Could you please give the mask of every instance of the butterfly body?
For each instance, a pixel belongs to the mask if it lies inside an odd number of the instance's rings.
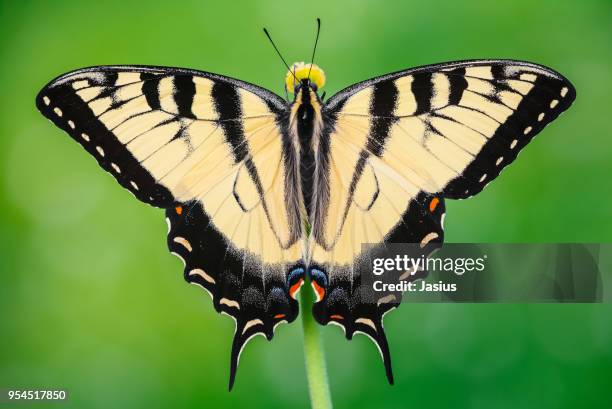
[[[303,199],[303,211],[302,216],[306,222],[311,210],[313,187],[313,176],[314,168],[316,164],[315,159],[316,141],[321,128],[322,128],[321,107],[320,101],[316,92],[310,85],[308,80],[303,80],[301,86],[296,90],[293,105],[288,112],[294,113],[294,116],[289,118],[289,124],[295,123],[295,126],[289,126],[294,138],[298,140],[299,155],[299,163],[301,195]]]
[[[210,293],[215,309],[234,318],[236,325],[230,360],[230,388],[233,382],[244,345],[257,334],[272,340],[278,324],[292,322],[298,315],[297,291],[309,280],[317,299],[311,312],[319,323],[340,325],[348,339],[361,332],[371,338],[380,351],[389,381],[393,381],[389,348],[383,326],[383,315],[400,304],[401,295],[385,295],[371,302],[361,296],[365,285],[354,264],[391,243],[416,243],[418,255],[425,256],[443,243],[444,235],[445,199],[463,199],[477,194],[500,173],[541,130],[572,104],[576,92],[569,81],[553,70],[536,64],[507,60],[473,60],[430,65],[384,75],[350,86],[323,102],[318,93],[326,79],[319,67],[296,65],[286,76],[286,87],[296,95],[291,103],[256,85],[212,73],[168,67],[108,66],[81,69],[58,77],[42,89],[35,102],[43,114],[80,144],[100,165],[139,200],[165,210],[168,227],[167,243],[170,251],[183,261],[185,279]],[[424,276],[425,272],[397,272],[395,279],[409,281]]]

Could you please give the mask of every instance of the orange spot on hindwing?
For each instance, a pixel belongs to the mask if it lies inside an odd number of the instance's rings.
[[[313,289],[316,295],[316,299],[315,302],[317,302],[321,301],[324,297],[325,293],[325,289],[319,285],[316,281],[312,280],[311,283]]]
[[[434,197],[431,201],[429,205],[429,208],[430,212],[434,212],[436,208],[439,203],[439,199],[436,197]]]
[[[283,313],[274,315],[274,318],[277,319],[281,319],[285,318],[285,314],[281,314]]]
[[[175,210],[178,215],[181,215],[183,211],[183,210],[182,206],[177,206],[176,205]]]
[[[296,294],[300,289],[303,284],[304,280],[303,279],[299,279],[296,283],[291,286],[289,290],[289,295],[294,299],[296,299]]]

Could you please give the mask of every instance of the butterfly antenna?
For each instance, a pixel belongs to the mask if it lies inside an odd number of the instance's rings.
[[[279,56],[289,72],[291,72],[296,82],[299,82],[296,77],[294,72],[291,69],[275,44],[272,39],[267,29],[263,28],[264,33],[265,33],[273,47]]]
[[[314,59],[317,46],[320,32],[321,23],[320,18],[317,18],[317,32],[312,54],[311,58],[311,62],[308,74],[308,80],[310,80],[310,75],[312,68],[313,63],[314,65]]]

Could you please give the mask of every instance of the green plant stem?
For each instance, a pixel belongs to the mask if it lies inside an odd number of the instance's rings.
[[[319,331],[320,329],[311,312],[314,301],[314,295],[310,288],[302,288],[300,292],[300,307],[302,319],[304,353],[305,365],[311,405],[312,409],[332,409],[332,404],[327,374],[325,358],[321,337]],[[302,287],[310,286],[308,282]]]

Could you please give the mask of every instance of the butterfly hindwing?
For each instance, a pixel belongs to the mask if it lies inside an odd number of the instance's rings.
[[[256,255],[239,250],[213,226],[209,217],[199,202],[177,203],[175,207],[166,210],[168,229],[168,248],[185,263],[184,277],[187,282],[200,286],[211,296],[216,311],[231,316],[236,324],[234,339],[232,346],[230,368],[230,390],[234,382],[241,352],[247,342],[256,335],[261,335],[271,340],[277,325],[294,321],[298,314],[298,304],[294,295],[301,284],[304,270],[297,261],[294,266],[288,263],[263,264]],[[286,275],[288,271],[293,274]]]
[[[358,261],[368,256],[363,244],[370,243],[374,248],[392,243],[418,243],[426,256],[443,242],[444,198],[459,199],[477,194],[509,164],[532,138],[569,106],[575,98],[574,87],[559,74],[542,66],[514,61],[492,61],[480,60],[433,65],[387,75],[356,84],[330,98],[324,108],[325,127],[321,135],[315,174],[315,191],[321,193],[315,198],[310,221],[312,225],[311,262],[314,267],[308,271],[321,298],[313,310],[318,322],[340,324],[349,338],[357,331],[362,331],[373,339],[381,351],[389,380],[392,380],[389,353],[382,322],[383,314],[400,302],[382,297],[376,304],[356,296],[366,283],[353,270]]]
[[[289,187],[295,185],[292,152],[285,149],[288,138],[284,117],[285,102],[270,92],[250,84],[212,74],[180,69],[148,67],[95,67],[66,74],[48,84],[38,95],[37,105],[41,112],[80,143],[121,184],[143,202],[166,209],[169,226],[168,247],[185,262],[185,280],[202,286],[211,294],[216,310],[232,316],[237,323],[231,357],[230,388],[233,383],[240,353],[248,340],[258,333],[271,340],[276,324],[295,320],[298,308],[294,295],[304,275],[300,240],[302,236],[297,204]]]
[[[340,326],[343,330],[347,339],[352,339],[354,334],[364,334],[374,341],[380,353],[389,383],[393,383],[390,351],[384,329],[383,320],[385,314],[400,304],[402,296],[400,292],[373,292],[371,287],[373,282],[361,274],[369,272],[371,277],[371,259],[378,255],[389,255],[387,245],[394,243],[419,243],[409,249],[410,256],[416,259],[427,256],[441,245],[444,238],[443,221],[445,210],[443,198],[421,192],[407,206],[403,214],[395,213],[390,217],[397,217],[398,221],[385,237],[380,237],[376,229],[372,229],[363,243],[351,251],[352,262],[348,263],[337,262],[345,255],[340,254],[348,248],[351,241],[350,235],[366,234],[367,229],[375,224],[375,220],[370,220],[366,210],[354,205],[347,218],[348,232],[346,237],[340,237],[336,245],[327,252],[315,242],[313,254],[314,263],[308,271],[319,301],[313,305],[314,318],[322,325],[332,324]],[[423,269],[418,271],[394,271],[385,273],[387,282],[394,283],[405,281],[409,282],[426,276],[427,272]],[[354,232],[362,229],[361,233]]]

